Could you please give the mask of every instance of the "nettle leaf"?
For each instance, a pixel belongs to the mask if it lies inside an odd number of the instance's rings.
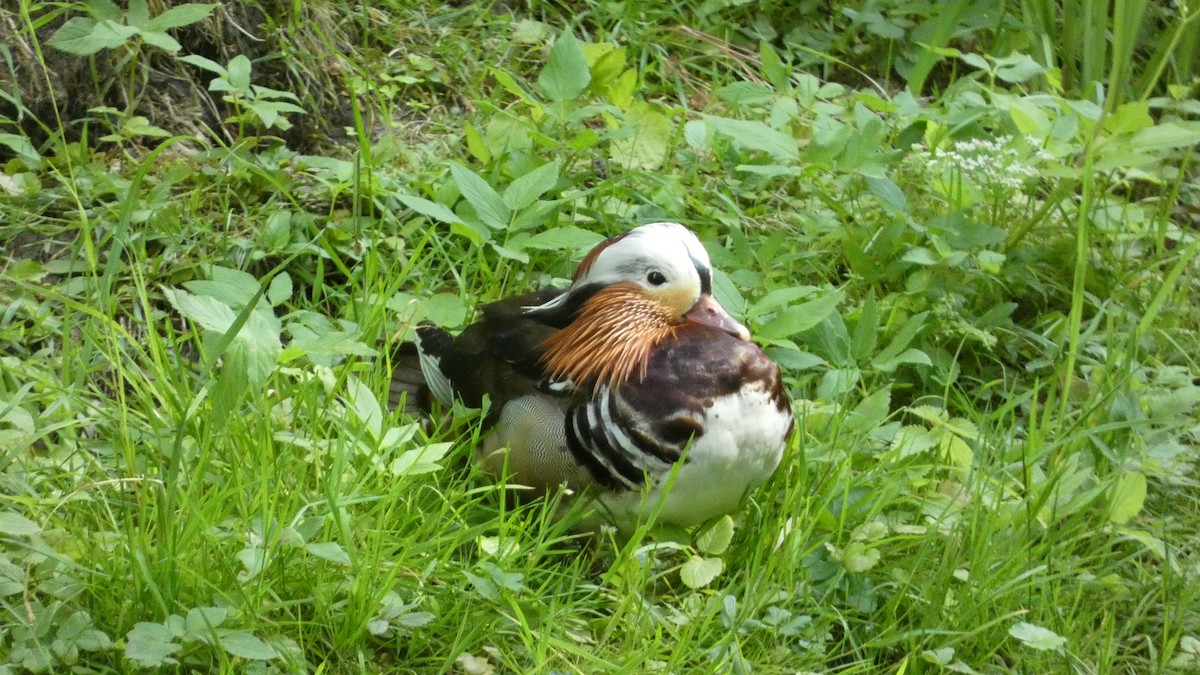
[[[734,525],[733,520],[729,515],[725,515],[707,528],[696,540],[697,548],[702,552],[709,555],[719,555],[724,553],[732,539],[734,531]]]
[[[172,7],[151,19],[144,26],[144,30],[160,32],[170,29],[186,26],[202,20],[208,17],[218,5],[217,3],[206,4],[194,3]]]
[[[870,547],[862,542],[851,542],[842,553],[841,559],[848,572],[855,573],[862,573],[871,569],[879,562],[881,555],[878,549]]]
[[[91,56],[105,49],[116,48],[126,43],[130,37],[138,33],[136,28],[124,25],[112,20],[97,21],[90,18],[76,17],[68,21],[46,41],[50,46],[60,51],[77,56]]]
[[[213,297],[205,295],[194,295],[183,290],[166,288],[162,290],[171,305],[187,318],[198,324],[204,329],[218,333],[224,333],[234,322],[237,314],[226,304]]]
[[[699,556],[693,556],[680,568],[680,580],[691,589],[702,588],[710,584],[723,570],[723,561],[719,558],[711,558]]]
[[[26,536],[38,533],[42,529],[39,525],[33,521],[21,515],[11,511],[0,512],[0,533],[12,536]]]
[[[842,299],[843,295],[842,291],[836,291],[805,303],[788,308],[778,313],[775,318],[765,324],[758,330],[757,335],[760,339],[769,340],[773,339],[790,338],[797,334],[815,327],[832,314]]]
[[[909,425],[901,428],[893,438],[890,446],[893,451],[898,451],[900,457],[908,457],[928,451],[938,445],[938,441],[926,428],[916,425]]]
[[[270,660],[279,656],[275,649],[247,631],[240,630],[220,631],[218,638],[218,643],[225,651],[234,656],[252,660]]]
[[[662,166],[666,159],[676,129],[668,116],[659,111],[658,107],[651,104],[638,102],[632,105],[625,115],[624,128],[632,131],[632,134],[614,140],[611,145],[612,158],[626,168],[646,170],[653,170]]]
[[[737,147],[748,150],[765,152],[778,161],[796,162],[801,158],[796,139],[789,135],[775,129],[760,121],[750,120],[739,120],[707,115],[703,118],[712,125],[716,132],[729,137]]]
[[[589,250],[604,239],[603,235],[571,225],[548,230],[532,235],[523,245],[523,249],[559,251],[574,251]]]
[[[463,196],[474,209],[484,224],[494,229],[503,229],[507,227],[511,217],[511,210],[499,193],[483,178],[468,168],[456,162],[451,162],[450,167],[452,175]]]
[[[319,542],[305,545],[305,549],[309,554],[326,561],[345,566],[351,565],[351,559],[343,547],[336,542]]]
[[[410,476],[428,473],[439,470],[443,467],[438,463],[449,450],[452,444],[448,442],[432,443],[426,447],[406,451],[389,466],[389,472],[394,476]]]
[[[1132,471],[1122,474],[1118,480],[1113,493],[1111,510],[1109,516],[1110,521],[1117,524],[1126,524],[1142,510],[1147,492],[1147,481],[1145,475],[1140,472]]]
[[[1025,54],[1014,53],[1007,57],[995,59],[994,73],[996,77],[1010,83],[1021,83],[1046,72],[1046,68]]]
[[[229,612],[227,608],[206,606],[190,608],[184,620],[185,624],[185,635],[191,637],[207,641],[213,630],[221,625],[228,617]]]
[[[569,32],[564,32],[556,41],[550,52],[547,62],[540,74],[538,82],[543,91],[552,101],[567,101],[578,97],[586,90],[591,81],[591,74],[589,70],[586,57],[578,40]]]
[[[442,327],[453,328],[460,326],[464,323],[467,315],[467,306],[461,297],[456,294],[446,293],[437,293],[424,300],[422,304],[426,319]]]
[[[504,191],[503,200],[508,207],[514,211],[520,211],[530,206],[540,197],[556,185],[559,174],[559,165],[557,159],[530,171],[514,180]]]
[[[1051,630],[1026,622],[1019,622],[1008,629],[1009,635],[1034,649],[1041,651],[1059,651],[1066,645],[1066,639]]]
[[[137,624],[126,636],[125,657],[139,666],[154,668],[177,663],[173,655],[178,653],[182,647],[179,643],[174,642],[175,636],[173,631],[163,624],[157,623],[143,622]]]
[[[241,91],[245,91],[249,89],[251,84],[251,76],[252,62],[244,55],[240,54],[231,59],[227,67],[227,79],[229,84],[235,89]]]
[[[462,224],[463,220],[449,208],[442,204],[436,203],[420,197],[400,193],[396,198],[409,208],[420,214],[448,224]]]

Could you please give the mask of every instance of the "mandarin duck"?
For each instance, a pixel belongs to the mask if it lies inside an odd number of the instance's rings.
[[[694,233],[678,223],[650,223],[598,244],[583,260],[567,290],[546,289],[482,306],[481,318],[457,336],[427,322],[415,328],[418,356],[428,392],[445,407],[457,400],[474,409],[491,402],[484,422],[491,430],[476,452],[485,471],[497,478],[508,471],[509,483],[532,488],[524,493],[540,495],[562,486],[593,501],[601,517],[626,532],[655,512],[659,522],[687,527],[733,511],[743,498],[776,470],[793,429],[793,414],[777,365],[749,340],[749,332],[713,298],[710,258]],[[593,515],[580,525],[586,529],[600,523]]]

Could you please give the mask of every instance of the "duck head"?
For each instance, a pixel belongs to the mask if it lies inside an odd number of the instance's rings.
[[[577,384],[594,378],[616,387],[638,369],[644,370],[650,350],[686,324],[697,324],[716,329],[746,341],[750,332],[725,311],[712,295],[712,274],[709,256],[694,233],[678,223],[663,222],[644,225],[600,243],[584,258],[570,287],[563,294],[542,305],[525,309],[527,314],[562,329],[545,341],[544,363],[554,378],[568,377]]]

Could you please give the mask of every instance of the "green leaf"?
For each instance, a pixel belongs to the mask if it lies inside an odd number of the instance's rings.
[[[1009,635],[1035,650],[1044,651],[1060,651],[1066,644],[1066,639],[1052,631],[1028,622],[1020,622],[1010,627],[1008,631]]]
[[[293,292],[293,285],[290,276],[287,272],[281,272],[274,277],[271,282],[265,295],[271,306],[277,306],[291,297]]]
[[[432,443],[425,447],[407,451],[394,461],[389,468],[390,474],[397,477],[419,475],[436,471],[442,468],[438,462],[445,456],[452,444],[448,442]]]
[[[166,10],[146,23],[143,30],[159,32],[192,24],[207,18],[219,4],[215,3],[208,4],[194,3],[172,7]]]
[[[31,168],[36,168],[40,166],[42,158],[28,137],[23,135],[4,133],[0,133],[0,146],[6,147]]]
[[[462,298],[457,294],[445,293],[437,293],[424,300],[422,306],[425,312],[425,318],[442,327],[453,328],[460,326],[464,323],[467,313],[467,308]]]
[[[548,61],[539,76],[539,84],[545,94],[553,101],[566,101],[576,98],[584,92],[590,83],[591,76],[585,55],[578,40],[569,31],[561,34],[550,51]]]
[[[702,553],[715,556],[724,553],[732,539],[734,528],[733,520],[729,515],[725,515],[705,529],[697,538],[696,543],[697,547]]]
[[[250,88],[251,82],[251,73],[252,65],[250,59],[244,55],[240,54],[231,59],[227,67],[227,79],[229,83],[235,90],[242,91],[246,91]]]
[[[347,566],[351,565],[351,559],[341,545],[335,542],[319,542],[305,545],[306,552],[315,557],[340,565]]]
[[[633,132],[628,135],[618,138],[611,143],[612,158],[626,168],[645,170],[653,170],[661,167],[667,158],[671,142],[675,133],[675,128],[670,119],[653,104],[637,102],[626,112],[623,129]]]
[[[856,541],[848,544],[841,557],[844,566],[850,573],[862,573],[871,569],[879,562],[881,555],[878,549],[870,547],[866,543]]]
[[[185,636],[195,638],[205,639],[216,628],[223,624],[228,617],[229,610],[221,607],[204,606],[206,607],[196,607],[189,610],[184,620],[185,626]]]
[[[524,243],[523,248],[537,250],[566,251],[574,251],[589,250],[604,239],[603,235],[571,225],[569,225],[544,231],[533,235]]]
[[[556,185],[558,180],[559,166],[557,159],[530,171],[514,180],[505,190],[503,197],[505,204],[514,211],[519,211],[530,206],[540,197]]]
[[[10,511],[0,512],[0,533],[13,536],[26,536],[38,533],[42,529],[39,525],[33,521],[17,513]]]
[[[78,56],[89,56],[106,49],[116,48],[126,43],[128,39],[138,33],[137,29],[110,20],[96,21],[90,18],[76,17],[69,20],[48,39],[47,44],[60,51]]]
[[[713,116],[703,116],[717,132],[731,138],[736,146],[745,149],[765,152],[778,161],[798,161],[800,157],[796,139],[789,135],[770,127],[763,122],[752,120],[739,120]]]
[[[511,217],[511,210],[500,195],[492,187],[486,180],[468,168],[456,162],[451,162],[450,167],[452,175],[464,198],[469,202],[485,225],[495,229],[503,229],[507,227]]]
[[[994,73],[996,77],[1010,83],[1019,83],[1027,81],[1045,72],[1046,68],[1027,55],[1019,53],[1014,53],[1007,57],[996,59]]]
[[[126,23],[137,28],[141,29],[149,19],[149,10],[146,0],[129,0],[128,5],[128,9],[125,18]]]
[[[757,332],[759,338],[767,340],[790,338],[819,324],[834,311],[844,295],[841,291],[835,291],[808,302],[783,310],[773,319],[761,327]]]
[[[1117,482],[1114,490],[1109,518],[1111,522],[1122,525],[1127,523],[1142,510],[1147,492],[1147,481],[1145,475],[1140,472],[1130,471],[1121,475]]]
[[[251,660],[267,660],[279,657],[275,649],[247,631],[237,630],[223,631],[219,634],[218,641],[221,647],[227,652],[233,656]]]
[[[164,294],[171,305],[187,318],[198,324],[206,330],[223,333],[233,324],[236,318],[235,312],[226,304],[212,297],[194,295],[182,289],[164,289]]]
[[[182,48],[179,42],[169,35],[161,32],[142,32],[142,38],[145,43],[173,54],[178,53]]]
[[[219,76],[227,76],[227,72],[226,68],[215,62],[205,57],[197,55],[186,55],[178,58],[179,60],[190,64],[213,73]]]
[[[463,220],[449,208],[444,205],[419,197],[400,193],[396,198],[409,208],[420,214],[448,224],[464,224]]]
[[[897,214],[907,214],[908,208],[906,199],[900,188],[892,181],[885,177],[876,178],[868,176],[865,180],[869,192],[877,198]]]
[[[125,657],[139,666],[150,668],[155,668],[178,662],[171,656],[181,651],[181,645],[173,641],[175,636],[171,630],[164,625],[158,623],[140,622],[126,636]]]
[[[698,556],[693,556],[680,568],[680,580],[690,588],[697,589],[709,585],[723,570],[723,561],[719,558],[710,558]]]
[[[372,389],[368,387],[358,378],[351,376],[346,383],[346,398],[355,417],[370,432],[372,439],[380,440],[384,415],[381,407]]]
[[[791,72],[789,67],[784,63],[769,42],[761,40],[759,44],[759,56],[763,74],[777,91],[786,92],[791,89],[790,80]]]

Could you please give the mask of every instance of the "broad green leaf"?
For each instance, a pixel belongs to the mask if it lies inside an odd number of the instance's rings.
[[[854,541],[850,543],[842,554],[841,559],[848,572],[855,573],[862,573],[871,569],[879,562],[881,555],[878,549],[870,547],[866,543]]]
[[[724,553],[732,539],[734,531],[734,524],[732,518],[726,515],[713,523],[698,536],[696,542],[697,547],[703,554],[716,556]]]
[[[182,48],[181,44],[168,34],[161,32],[144,32],[140,35],[145,43],[173,54],[178,53]]]
[[[653,104],[638,102],[632,105],[625,115],[624,128],[634,133],[614,140],[611,145],[612,158],[626,168],[645,170],[653,170],[662,166],[665,161],[676,130],[668,116],[664,114]]]
[[[569,31],[564,31],[556,41],[550,52],[547,62],[540,74],[538,83],[549,99],[556,101],[566,101],[576,98],[585,91],[591,81],[591,77],[586,58],[579,42]]]
[[[210,296],[197,296],[180,289],[164,289],[164,294],[172,306],[187,318],[195,322],[206,330],[223,334],[233,324],[236,318],[236,313],[226,304]]]
[[[765,152],[778,161],[797,161],[800,157],[796,139],[789,135],[770,127],[763,122],[752,120],[739,120],[713,116],[703,116],[717,132],[731,138],[735,145],[743,149]]]
[[[438,462],[442,459],[451,447],[451,443],[447,442],[429,444],[425,447],[407,451],[394,461],[388,471],[395,477],[419,475],[436,471],[442,468]]]
[[[503,198],[506,205],[514,211],[519,211],[528,207],[549,190],[558,182],[559,166],[557,160],[545,164],[515,179],[504,191]]]
[[[232,631],[221,631],[218,637],[218,642],[223,649],[233,656],[251,660],[270,660],[278,657],[275,649],[247,631],[234,630]]]
[[[181,645],[174,642],[175,635],[164,624],[145,622],[136,624],[126,637],[125,657],[136,665],[149,668],[155,668],[170,664],[178,663],[172,656],[181,650]]]
[[[244,271],[215,265],[208,268],[211,278],[185,282],[184,286],[193,293],[199,296],[210,296],[232,308],[242,308],[253,299],[260,289],[259,281],[252,275]]]
[[[472,156],[484,165],[490,164],[492,158],[492,154],[483,138],[475,127],[468,123],[464,125],[464,132],[468,150]]]
[[[18,157],[27,165],[32,168],[37,168],[40,164],[42,158],[28,137],[23,135],[6,133],[0,133],[0,146],[6,147]]]
[[[219,64],[205,57],[197,55],[186,55],[178,58],[179,60],[190,64],[220,76],[227,76],[227,70]]]
[[[150,19],[144,27],[144,30],[160,32],[173,28],[183,27],[200,21],[208,17],[218,5],[217,3],[206,4],[195,3],[181,5],[169,8],[157,16]]]
[[[714,94],[724,102],[737,106],[763,104],[769,102],[775,98],[775,93],[768,87],[759,83],[742,80],[738,80],[717,89]]]
[[[883,369],[879,364],[892,362],[906,349],[923,326],[929,313],[925,311],[909,317],[897,332],[890,343],[876,355],[872,364]]]
[[[769,340],[774,339],[790,338],[819,324],[834,311],[842,299],[843,295],[841,291],[835,291],[808,302],[783,310],[774,318],[762,326],[758,331],[758,337]]]
[[[462,298],[457,294],[445,293],[437,293],[424,300],[422,304],[426,319],[442,327],[453,328],[460,326],[464,323],[467,313],[467,308]]]
[[[783,62],[778,54],[768,41],[761,40],[759,44],[759,56],[763,74],[776,90],[787,93],[791,88],[790,81],[791,69]]]
[[[1019,83],[1027,81],[1045,72],[1046,68],[1027,55],[1019,53],[1014,53],[1009,56],[996,59],[993,71],[996,77],[1010,83]]]
[[[265,295],[271,306],[277,306],[283,302],[291,298],[293,291],[293,285],[290,275],[286,272],[281,272],[274,277],[271,282]]]
[[[1161,123],[1152,127],[1137,132],[1129,142],[1135,150],[1147,152],[1160,152],[1173,149],[1190,147],[1200,144],[1200,122],[1188,121],[1173,121]]]
[[[939,443],[928,430],[918,425],[909,425],[901,428],[893,438],[891,444],[891,449],[898,452],[901,458],[908,457],[925,452],[935,447]]]
[[[373,391],[356,377],[350,376],[346,383],[346,397],[349,403],[349,407],[358,421],[362,423],[375,441],[380,439],[384,415],[381,407]]]
[[[1008,631],[1009,635],[1030,647],[1040,651],[1061,650],[1066,644],[1066,639],[1051,630],[1026,622],[1020,622],[1010,627]]]
[[[865,181],[869,192],[877,198],[897,214],[908,214],[908,208],[906,199],[900,188],[887,177],[866,177]]]
[[[240,91],[247,91],[251,84],[251,73],[252,65],[250,59],[244,55],[240,54],[231,59],[227,67],[228,74],[226,78],[231,86]]]
[[[320,542],[306,544],[305,548],[308,553],[313,556],[339,565],[348,566],[351,564],[351,559],[341,545],[335,542]]]
[[[483,178],[468,168],[456,162],[451,162],[450,167],[452,175],[464,198],[469,202],[485,225],[493,229],[503,229],[507,227],[511,216],[511,210],[498,192]]]
[[[39,525],[33,521],[17,513],[10,511],[0,512],[0,533],[12,536],[26,536],[38,533],[42,529]]]
[[[146,0],[128,0],[128,9],[125,18],[125,22],[132,26],[142,29],[149,19],[149,9]]]
[[[723,570],[723,561],[719,558],[711,558],[699,556],[693,556],[680,568],[680,579],[688,588],[697,589],[709,585]]]
[[[128,39],[138,32],[136,28],[126,26],[110,20],[96,21],[90,18],[76,17],[69,20],[50,37],[46,44],[60,51],[78,56],[90,56],[103,50],[118,47],[126,43]]]
[[[396,198],[409,208],[420,214],[448,224],[463,224],[462,219],[450,209],[445,206],[420,197],[403,194],[398,194]]]
[[[185,625],[185,635],[189,637],[198,638],[206,637],[217,627],[223,624],[228,617],[229,610],[221,607],[204,606],[191,608],[184,619]]]
[[[1127,523],[1142,510],[1147,492],[1147,481],[1145,475],[1140,472],[1130,471],[1121,475],[1117,482],[1114,490],[1109,518],[1114,523],[1122,525]]]
[[[551,229],[532,235],[524,244],[524,249],[562,251],[574,251],[587,250],[604,240],[603,235],[571,225]]]

